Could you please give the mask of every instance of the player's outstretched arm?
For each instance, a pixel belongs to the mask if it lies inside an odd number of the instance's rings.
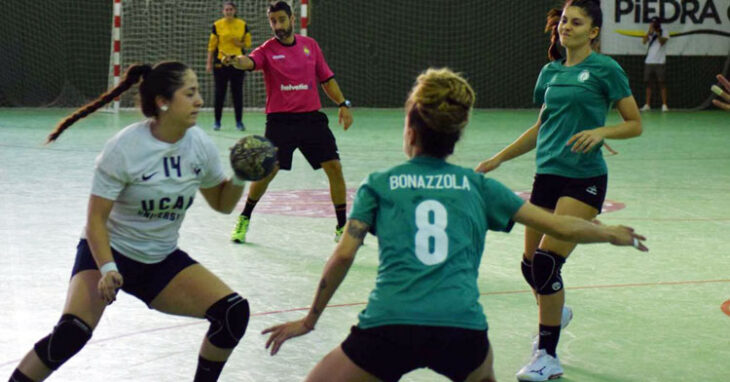
[[[497,168],[502,163],[524,154],[530,151],[536,147],[538,133],[541,123],[541,116],[545,106],[544,104],[541,109],[536,123],[527,130],[512,143],[490,158],[479,163],[475,168],[475,172],[485,173],[489,172]]]
[[[601,224],[597,221],[590,222],[576,217],[564,215],[558,215],[547,212],[527,202],[513,216],[513,220],[561,240],[577,243],[594,243],[607,242],[619,246],[632,246],[643,253],[649,250],[643,243],[645,237],[635,232],[633,228],[620,225],[610,226]]]
[[[245,55],[231,56],[226,55],[221,62],[225,65],[231,65],[236,68],[242,70],[252,70],[255,65],[252,59]]]
[[[262,334],[270,334],[265,346],[267,349],[271,346],[270,354],[275,356],[284,342],[291,338],[306,334],[313,330],[321,314],[346,275],[354,260],[355,255],[369,229],[369,225],[357,220],[348,220],[345,229],[345,233],[327,263],[315,295],[313,303],[307,315],[302,319],[270,327],[262,331]]]

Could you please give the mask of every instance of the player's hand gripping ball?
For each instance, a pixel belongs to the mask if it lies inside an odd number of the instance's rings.
[[[256,135],[249,135],[238,140],[231,149],[230,156],[231,167],[238,178],[245,180],[252,181],[260,180],[271,174],[277,162],[277,158],[276,149],[272,143],[264,137]]]

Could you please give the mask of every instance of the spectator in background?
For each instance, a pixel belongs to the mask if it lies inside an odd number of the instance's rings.
[[[666,81],[666,44],[669,39],[669,32],[662,28],[660,19],[654,16],[651,20],[648,32],[642,39],[642,44],[648,44],[648,50],[645,60],[644,81],[646,85],[646,99],[641,111],[648,111],[651,109],[652,81],[655,77],[662,99],[662,112],[668,111]]]
[[[244,131],[245,127],[242,121],[243,97],[243,82],[245,75],[245,71],[237,69],[232,66],[225,65],[220,61],[226,56],[235,56],[243,54],[243,48],[247,49],[251,47],[251,35],[246,22],[236,16],[237,8],[233,2],[224,2],[223,8],[224,17],[214,22],[209,40],[206,67],[207,72],[213,71],[215,88],[214,105],[214,130],[219,130],[221,126],[222,111],[228,83],[230,82],[237,130]]]

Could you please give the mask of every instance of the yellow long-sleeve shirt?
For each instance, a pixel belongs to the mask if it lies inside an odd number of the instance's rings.
[[[246,22],[242,19],[236,18],[231,21],[222,18],[214,22],[209,40],[208,47],[208,52],[216,52],[215,56],[216,61],[220,61],[225,55],[243,55],[242,48],[234,44],[233,41],[238,41],[243,42],[243,47],[247,49],[251,47],[251,35]]]

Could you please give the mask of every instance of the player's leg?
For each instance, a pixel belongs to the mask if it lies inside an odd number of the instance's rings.
[[[242,121],[243,105],[243,83],[245,75],[245,71],[232,68],[231,81],[231,87],[233,102],[234,112],[236,124],[237,129],[241,131],[245,130],[245,127]]]
[[[523,277],[528,284],[533,290],[533,295],[535,290],[534,281],[532,278],[532,267],[534,254],[543,236],[543,233],[530,227],[525,227],[524,240],[524,249],[521,266]],[[546,209],[546,211],[553,211]]]
[[[240,243],[245,243],[248,229],[253,211],[260,199],[266,191],[270,182],[275,178],[280,169],[286,170],[290,170],[292,166],[293,153],[296,148],[296,139],[293,135],[304,126],[299,125],[299,120],[297,116],[289,113],[273,113],[267,115],[265,137],[270,140],[277,150],[277,164],[271,174],[262,180],[251,182],[244,208],[239,216],[231,237],[232,241]]]
[[[660,94],[662,99],[662,111],[668,111],[667,95],[666,78],[666,65],[660,65],[658,69],[657,76],[658,86],[660,90]]]
[[[346,186],[335,138],[328,126],[328,118],[324,113],[318,112],[308,114],[307,124],[308,130],[306,135],[300,135],[298,143],[298,147],[309,163],[312,168],[316,170],[322,168],[325,172],[328,178],[331,198],[337,219],[337,224],[335,230],[335,241],[338,241],[343,232],[343,228],[346,222]]]
[[[276,165],[270,175],[258,181],[254,181],[250,183],[248,195],[248,199],[252,199],[258,201],[265,193],[269,185],[277,175],[280,169],[280,165]],[[250,214],[247,215],[250,216]]]
[[[346,204],[346,187],[341,162],[337,159],[321,162],[321,166],[328,178],[330,186],[330,191],[331,199],[334,205]]]
[[[545,234],[533,259],[533,277],[537,294],[539,315],[539,329],[537,351],[543,350],[547,354],[557,359],[556,351],[562,327],[566,325],[572,317],[572,311],[568,312],[570,316],[565,318],[565,296],[564,283],[562,279],[561,270],[565,260],[575,248],[575,243],[558,240]],[[554,214],[575,216],[588,220],[594,219],[598,212],[594,207],[570,197],[560,197]],[[555,369],[559,369],[559,361]]]
[[[642,112],[650,109],[651,100],[652,92],[651,82],[645,82],[646,89],[645,92],[645,104],[642,108]]]
[[[423,327],[407,325],[388,325],[364,329],[353,326],[350,333],[340,346],[334,349],[317,364],[305,380],[309,382],[350,381],[396,381],[404,374],[419,367],[414,357],[418,350],[424,347],[423,335],[419,334]]]
[[[422,326],[415,331],[423,341],[417,345],[422,348],[418,352],[418,366],[429,368],[453,381],[469,381],[494,382],[493,359],[493,351],[490,347],[487,330],[477,330],[454,327],[436,327]]]
[[[650,110],[652,92],[651,85],[653,74],[652,68],[654,68],[649,64],[644,64],[644,76],[643,78],[645,86],[645,103],[641,110],[642,111],[646,111]]]
[[[312,369],[304,381],[308,382],[342,382],[346,381],[351,382],[375,382],[380,380],[357,365],[344,353],[339,345],[328,354]]]
[[[217,380],[229,356],[244,334],[247,327],[250,314],[248,302],[236,293],[215,275],[200,264],[195,263],[179,270],[160,292],[149,303],[150,307],[159,311],[170,314],[202,318],[210,320],[210,326],[200,348],[198,367],[194,381],[199,382]],[[177,271],[174,264],[169,269],[158,272],[164,274]]]
[[[214,94],[214,129],[216,130],[220,129],[221,125],[222,112],[227,90],[227,86],[229,78],[228,68],[222,66],[213,68],[215,93]]]
[[[538,344],[533,344],[533,359],[516,373],[518,380],[539,381],[560,376],[563,370],[557,357],[556,350],[562,327],[566,326],[572,317],[572,311],[564,308],[565,294],[561,271],[563,264],[576,245],[575,243],[562,241],[545,234],[533,257],[532,274],[538,301],[539,319]],[[599,212],[605,197],[607,186],[607,175],[592,178],[578,179],[556,177],[553,183],[562,185],[558,193],[559,197],[554,210],[554,214],[575,216],[591,221]]]
[[[69,284],[66,301],[61,318],[49,335],[37,342],[21,361],[12,378],[22,382],[24,377],[34,381],[42,381],[80,350],[89,340],[104,311],[106,304],[99,294],[97,287],[100,277],[99,270],[83,270],[74,275]]]
[[[331,198],[337,219],[337,230],[341,230],[346,222],[346,187],[341,162],[337,159],[320,163],[328,178]]]
[[[494,360],[494,349],[490,342],[487,354],[483,362],[479,367],[469,374],[465,380],[467,382],[496,382],[496,377],[493,366]]]
[[[534,205],[551,213],[554,209],[560,196],[560,193],[565,182],[564,178],[553,175],[545,174],[536,174],[534,179],[529,201]],[[533,290],[533,293],[537,299],[535,292],[535,285],[532,274],[533,260],[534,254],[543,236],[543,233],[530,227],[525,227],[523,257],[521,263],[521,269],[524,279]]]
[[[545,234],[533,259],[533,276],[538,294],[538,302],[540,306],[540,324],[560,327],[563,313],[564,296],[563,283],[560,273],[560,268],[577,244],[570,242],[562,241]],[[593,220],[600,211],[604,202],[607,189],[607,175],[582,179],[565,178],[565,185],[555,207],[555,214],[575,216],[587,220]],[[549,349],[548,353],[553,354],[555,349]]]

